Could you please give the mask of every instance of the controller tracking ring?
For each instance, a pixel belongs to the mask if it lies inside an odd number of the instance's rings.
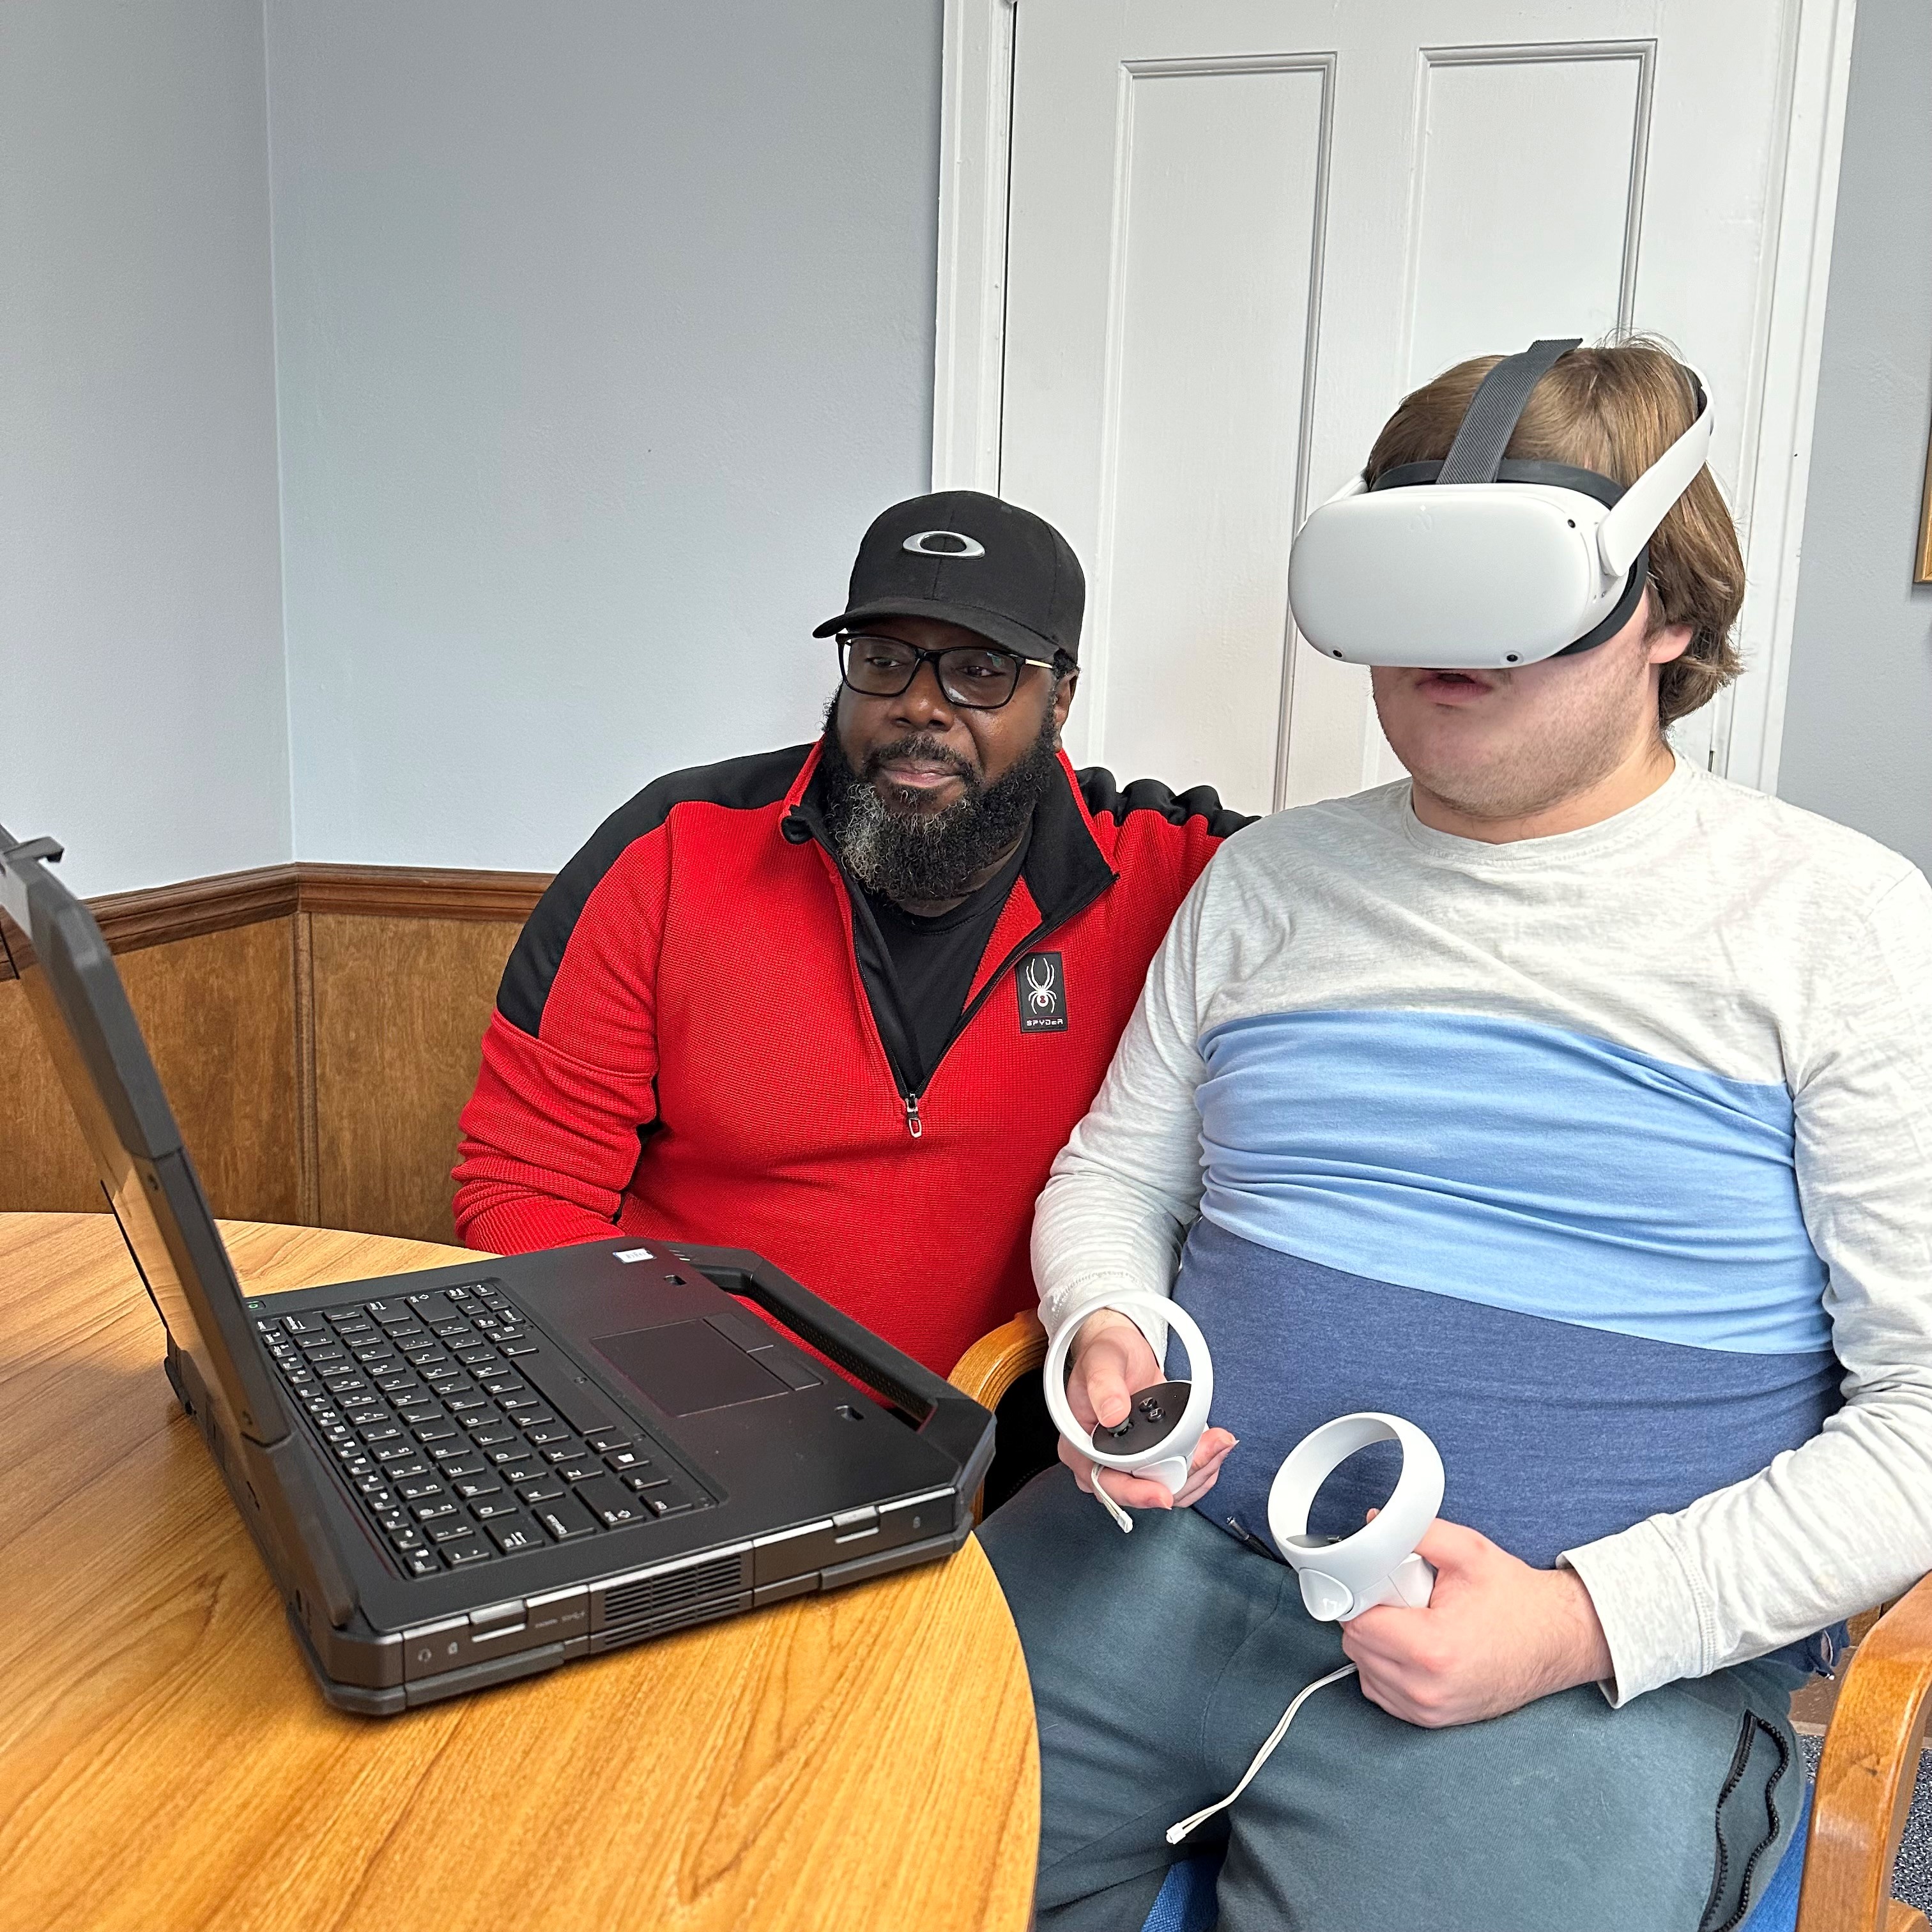
[[[1214,1391],[1211,1361],[1202,1330],[1186,1310],[1168,1297],[1140,1291],[1096,1296],[1070,1313],[1058,1328],[1042,1373],[1048,1410],[1058,1431],[1077,1450],[1102,1468],[1122,1471],[1159,1481],[1173,1495],[1184,1486],[1192,1452],[1206,1429]],[[1087,1318],[1103,1309],[1167,1324],[1178,1332],[1189,1355],[1190,1379],[1168,1388],[1186,1387],[1187,1394],[1178,1419],[1152,1443],[1139,1440],[1125,1454],[1103,1447],[1107,1431],[1096,1430],[1099,1442],[1075,1418],[1066,1395],[1066,1362],[1073,1339]],[[1137,1391],[1136,1401],[1149,1393]]]
[[[1419,1608],[1427,1604],[1434,1573],[1415,1546],[1440,1510],[1445,1484],[1442,1462],[1433,1442],[1420,1429],[1400,1418],[1383,1412],[1362,1412],[1337,1418],[1305,1436],[1284,1460],[1270,1490],[1268,1513],[1270,1532],[1284,1559],[1298,1572],[1304,1600],[1311,1615],[1324,1620],[1348,1621],[1376,1604],[1399,1602]],[[1309,1512],[1327,1476],[1358,1450],[1379,1441],[1394,1441],[1402,1450],[1402,1472],[1394,1492],[1370,1523],[1339,1541],[1312,1538],[1307,1533]]]

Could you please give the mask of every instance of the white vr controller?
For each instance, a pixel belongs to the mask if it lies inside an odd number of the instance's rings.
[[[1051,1346],[1043,1370],[1045,1395],[1049,1414],[1064,1438],[1099,1466],[1156,1481],[1175,1496],[1186,1484],[1193,1452],[1206,1429],[1213,1392],[1213,1372],[1204,1336],[1187,1312],[1166,1297],[1146,1292],[1130,1292],[1087,1304],[1062,1323]],[[1188,1353],[1190,1379],[1164,1381],[1134,1394],[1127,1420],[1113,1427],[1099,1424],[1089,1432],[1074,1417],[1066,1394],[1066,1358],[1076,1335],[1088,1318],[1104,1309],[1168,1326],[1178,1331]],[[1123,1528],[1131,1530],[1131,1521],[1096,1484],[1095,1492]]]
[[[1270,1488],[1268,1506],[1270,1533],[1284,1558],[1297,1570],[1304,1606],[1317,1620],[1347,1622],[1378,1604],[1426,1608],[1430,1600],[1436,1572],[1415,1548],[1441,1508],[1445,1478],[1440,1456],[1431,1439],[1414,1424],[1384,1412],[1359,1412],[1330,1420],[1305,1437],[1284,1460]],[[1324,1480],[1340,1463],[1360,1448],[1385,1439],[1400,1444],[1403,1462],[1395,1491],[1370,1523],[1338,1541],[1307,1534],[1309,1512]]]
[[[1432,1441],[1418,1427],[1393,1414],[1364,1412],[1334,1419],[1304,1437],[1282,1462],[1269,1492],[1268,1529],[1282,1557],[1297,1571],[1305,1607],[1318,1621],[1348,1622],[1378,1604],[1426,1607],[1436,1574],[1415,1547],[1440,1510],[1444,1486],[1444,1466]],[[1136,1292],[1090,1302],[1060,1324],[1042,1370],[1048,1411],[1064,1439],[1098,1466],[1156,1481],[1174,1496],[1185,1484],[1192,1454],[1208,1425],[1214,1375],[1204,1336],[1186,1311],[1166,1297]],[[1177,1329],[1187,1350],[1191,1379],[1166,1381],[1135,1393],[1126,1421],[1087,1431],[1074,1417],[1066,1394],[1066,1357],[1083,1322],[1104,1308]],[[1308,1514],[1326,1478],[1355,1451],[1382,1440],[1396,1442],[1404,1460],[1395,1491],[1370,1524],[1339,1540],[1309,1535]],[[1132,1521],[1096,1481],[1094,1492],[1124,1531]]]

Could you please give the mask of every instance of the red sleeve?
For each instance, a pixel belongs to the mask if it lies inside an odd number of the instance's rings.
[[[669,880],[669,826],[662,825],[628,845],[598,880],[576,916],[538,1007],[520,1000],[520,1017],[536,1019],[534,1032],[506,1015],[503,994],[484,1034],[478,1083],[463,1113],[454,1210],[458,1236],[466,1245],[502,1254],[610,1237],[621,1199],[639,1158],[639,1130],[656,1119],[656,970]],[[540,905],[519,944],[519,954],[542,946],[545,908]],[[514,958],[506,989],[518,972]]]

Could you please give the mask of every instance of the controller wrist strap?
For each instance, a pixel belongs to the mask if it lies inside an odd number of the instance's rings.
[[[1102,1471],[1100,1465],[1090,1463],[1093,1493],[1122,1532],[1131,1534],[1134,1526],[1132,1520],[1124,1507],[1106,1492],[1100,1480]]]
[[[1318,1690],[1355,1674],[1357,1667],[1352,1662],[1306,1684],[1292,1700],[1276,1726],[1258,1750],[1234,1790],[1221,1800],[1193,1814],[1168,1828],[1165,1835],[1167,1843],[1176,1845],[1211,1816],[1233,1804],[1240,1796],[1281,1741],[1303,1704]]]

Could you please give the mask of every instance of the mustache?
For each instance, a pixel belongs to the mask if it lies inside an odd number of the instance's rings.
[[[859,776],[867,783],[876,779],[886,763],[902,760],[929,764],[954,775],[971,784],[978,782],[980,774],[976,766],[956,750],[931,737],[914,735],[897,740],[868,754]]]

